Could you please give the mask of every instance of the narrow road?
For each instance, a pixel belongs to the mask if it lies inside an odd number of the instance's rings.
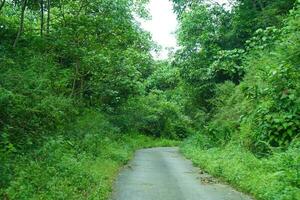
[[[126,168],[122,170],[116,183],[112,199],[115,200],[251,200],[251,198],[243,194],[238,192],[226,185],[217,183],[212,177],[204,173],[200,170],[192,166],[192,163],[181,156],[177,148],[154,148],[150,149],[144,149],[137,152],[134,159]]]

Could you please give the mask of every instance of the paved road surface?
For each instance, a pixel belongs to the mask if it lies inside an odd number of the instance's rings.
[[[126,168],[122,170],[116,183],[115,190],[112,199],[115,200],[250,200],[252,199],[234,190],[229,186],[217,183],[212,177],[202,172],[198,169],[192,166],[191,162],[182,157],[178,151],[178,148],[153,148],[151,149],[144,149],[137,152],[134,159]]]

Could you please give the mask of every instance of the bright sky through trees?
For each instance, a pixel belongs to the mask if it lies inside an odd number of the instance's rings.
[[[167,58],[168,54],[168,50],[165,49],[168,48],[174,48],[177,46],[175,32],[178,24],[175,13],[173,13],[172,7],[172,3],[168,0],[150,0],[148,7],[150,13],[153,19],[145,21],[142,22],[142,26],[143,28],[151,33],[154,41],[162,47],[162,48],[161,52],[155,57],[162,59]]]
[[[173,9],[172,3],[168,0],[150,0],[148,7],[150,13],[153,19],[144,21],[143,20],[141,24],[143,28],[151,33],[154,41],[162,47],[161,51],[157,54],[154,56],[159,59],[164,59],[168,57],[168,53],[170,48],[176,49],[177,45],[175,33],[178,24],[175,13],[174,14]],[[227,3],[227,0],[215,0],[221,4],[223,3]]]

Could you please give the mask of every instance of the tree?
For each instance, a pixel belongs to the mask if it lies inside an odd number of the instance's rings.
[[[50,32],[50,28],[51,16],[51,0],[47,0],[47,32],[48,36]]]
[[[193,104],[205,110],[209,110],[212,108],[211,99],[214,98],[215,84],[230,80],[238,84],[243,77],[244,70],[240,59],[246,47],[246,41],[250,39],[254,34],[256,30],[260,28],[264,29],[270,26],[281,26],[282,19],[279,16],[285,16],[295,3],[295,0],[282,1],[280,0],[271,1],[263,0],[238,0],[233,6],[231,10],[226,10],[223,6],[216,3],[199,0],[174,0],[174,9],[178,15],[180,26],[178,34],[179,44],[183,47],[176,53],[173,65],[179,68],[183,79],[187,86],[192,88],[191,94],[195,97]]]
[[[44,0],[40,0],[40,33],[41,37],[43,37],[44,27]]]
[[[23,31],[24,27],[24,22],[25,12],[27,5],[27,0],[23,0],[22,8],[21,9],[20,20],[18,32],[13,45],[13,48],[15,48],[20,37]]]

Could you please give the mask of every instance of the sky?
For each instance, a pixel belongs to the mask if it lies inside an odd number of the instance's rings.
[[[150,32],[154,41],[163,48],[161,50],[158,54],[154,54],[155,59],[165,59],[168,57],[168,53],[170,48],[177,49],[178,47],[175,32],[178,26],[178,22],[176,18],[176,14],[173,12],[172,7],[173,9],[172,3],[168,0],[150,0],[148,7],[150,13],[153,19],[145,21],[141,21],[142,28]],[[214,0],[220,3],[226,3],[228,0]]]

